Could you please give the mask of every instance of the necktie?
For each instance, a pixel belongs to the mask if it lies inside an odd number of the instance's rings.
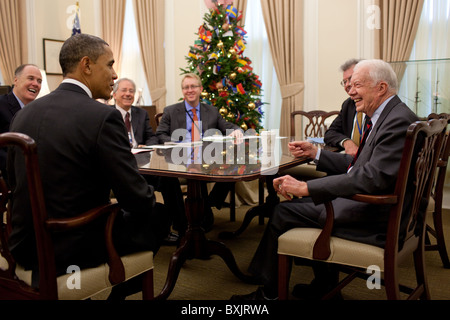
[[[128,132],[130,133],[131,131],[130,114],[129,111],[128,113],[127,111],[125,118],[125,124]]]
[[[197,111],[194,107],[192,110],[193,116],[192,121],[193,119],[191,130],[191,141],[197,141],[201,139],[199,129],[199,125],[198,118],[196,112]]]
[[[361,136],[363,120],[363,113],[361,112],[357,112],[357,119],[355,124],[353,133],[352,138],[352,139],[358,147],[359,146],[361,141]]]
[[[133,141],[131,131],[131,129],[130,114],[131,113],[127,112],[125,118],[125,125],[127,129],[129,141],[130,142],[130,146],[133,146]]]
[[[366,121],[361,142],[358,148],[357,153],[353,159],[351,165],[350,163],[349,169],[353,166],[361,152],[364,146],[368,136],[372,128],[372,123],[370,117],[366,116]]]

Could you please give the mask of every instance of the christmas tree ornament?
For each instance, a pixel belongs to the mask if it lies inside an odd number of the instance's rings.
[[[224,117],[228,114],[228,110],[224,107],[222,107],[219,111],[220,114]]]
[[[242,16],[233,5],[233,0],[209,0],[208,5],[211,10],[204,15],[204,21],[198,30],[197,38],[192,46],[188,49],[187,64],[186,69],[181,69],[183,74],[194,72],[201,77],[203,89],[201,95],[203,102],[216,108],[226,121],[233,123],[245,130],[253,129],[258,133],[262,128],[261,121],[263,114],[261,98],[261,82],[258,75],[254,74],[251,65],[251,60],[243,55],[247,43],[245,38],[247,34],[243,26],[237,26]]]
[[[205,91],[204,90],[201,94],[201,96],[203,99],[207,99],[209,97],[209,93]]]

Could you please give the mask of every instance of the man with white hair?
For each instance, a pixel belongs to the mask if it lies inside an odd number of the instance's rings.
[[[373,194],[387,194],[392,192],[397,179],[407,128],[419,118],[397,97],[398,83],[396,75],[389,64],[380,60],[364,60],[356,65],[352,78],[349,94],[355,102],[357,111],[362,111],[369,117],[363,138],[356,156],[322,150],[310,143],[302,141],[289,143],[289,148],[292,154],[297,157],[306,156],[316,160],[318,164],[317,170],[332,172],[333,175],[304,182],[289,176],[284,176],[274,180],[273,184],[278,193],[288,200],[276,206],[271,220],[266,229],[262,239],[250,265],[249,270],[264,286],[250,294],[242,296],[233,296],[232,299],[249,300],[275,299],[278,295],[277,288],[278,265],[277,252],[278,237],[292,228],[307,227],[323,228],[326,215],[325,202],[332,200],[335,216],[333,235],[342,238],[384,247],[388,219],[389,207],[356,202],[346,198],[358,193]],[[337,270],[332,270],[328,264],[321,262],[313,263],[315,278],[310,285],[305,285],[300,293],[301,298],[318,299],[336,283],[338,274]],[[292,200],[292,196],[299,197]]]

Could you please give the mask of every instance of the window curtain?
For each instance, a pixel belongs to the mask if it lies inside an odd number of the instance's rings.
[[[280,130],[280,135],[287,137],[290,135],[290,115],[294,110],[303,110],[304,78],[303,32],[303,0],[281,0],[277,1],[267,0],[261,0],[262,9],[265,23],[268,35],[269,43],[281,91],[282,99],[281,111]],[[288,152],[286,147],[282,153]],[[271,108],[277,108],[277,106],[271,106]]]
[[[379,52],[379,58],[388,62],[401,61],[405,61],[409,59],[413,46],[419,24],[424,2],[424,0],[378,0],[381,11],[381,20],[382,28],[379,32],[378,44]],[[406,64],[397,64],[393,66],[400,82],[403,77],[406,66]]]
[[[153,104],[156,105],[156,113],[162,112],[166,104],[166,87],[165,64],[164,44],[165,6],[164,0],[136,0],[134,5],[137,30],[139,42],[141,49],[144,68]]]
[[[120,76],[121,72],[121,67],[122,47],[124,24],[125,16],[126,0],[101,0],[101,3],[103,39],[109,44],[114,54],[115,61],[115,69],[116,73]]]
[[[26,24],[22,21],[27,21],[26,16],[26,5],[25,1],[17,0],[0,0],[0,68],[5,84],[12,85],[14,81],[14,72],[16,68],[27,61],[28,50],[27,41]]]
[[[242,12],[242,19],[239,21],[238,25],[242,27],[243,26],[245,26],[246,16],[247,4],[248,0],[235,0],[233,5],[238,9],[238,12]]]

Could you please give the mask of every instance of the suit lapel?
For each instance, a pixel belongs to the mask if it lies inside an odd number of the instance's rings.
[[[376,136],[379,129],[385,120],[388,115],[396,105],[397,105],[402,101],[397,97],[399,96],[394,96],[394,98],[387,104],[376,123],[376,125],[372,128],[372,132],[368,138],[366,143],[367,145],[371,145],[374,138]]]
[[[21,110],[20,104],[17,99],[12,92],[8,95],[9,106],[8,107],[9,111],[10,109],[11,115],[15,115],[19,110]]]

